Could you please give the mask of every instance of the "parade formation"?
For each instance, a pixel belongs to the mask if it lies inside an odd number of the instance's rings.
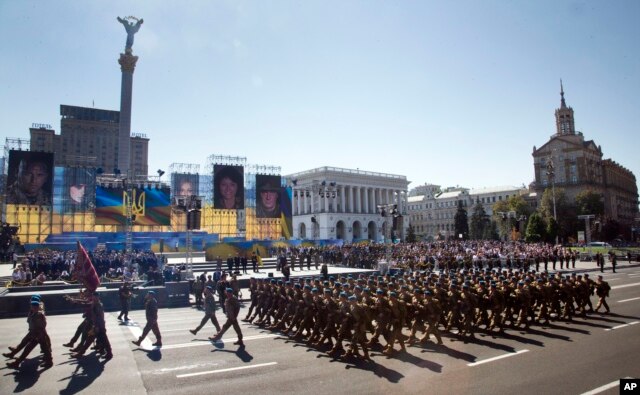
[[[605,314],[611,312],[606,300],[612,287],[600,276],[593,280],[588,274],[553,272],[534,269],[565,254],[567,266],[574,263],[575,252],[558,250],[550,246],[518,243],[477,243],[473,249],[461,242],[411,246],[407,244],[400,245],[395,252],[398,265],[394,267],[393,274],[376,272],[342,276],[300,277],[294,279],[250,278],[250,302],[243,321],[273,331],[277,331],[317,348],[329,347],[328,353],[337,358],[359,357],[370,361],[369,349],[381,345],[383,354],[391,356],[409,346],[433,341],[442,345],[442,333],[465,339],[473,338],[479,331],[499,336],[509,329],[526,330],[531,326],[547,327],[555,320],[571,321],[575,316],[586,317],[603,309]],[[67,297],[68,302],[84,305],[83,318],[74,335],[64,346],[72,349],[71,358],[81,358],[91,347],[108,362],[113,356],[106,330],[104,309],[98,292],[95,271],[85,270],[90,262],[87,252],[79,246],[76,273],[85,287],[77,297]],[[208,338],[215,344],[231,326],[237,334],[235,345],[244,346],[238,318],[242,306],[236,294],[223,274],[215,284],[209,279],[204,288],[204,315],[199,325],[190,331],[194,336],[211,320],[217,334]],[[27,322],[30,328],[21,343],[3,355],[12,360],[6,366],[17,369],[36,345],[40,345],[45,369],[52,366],[51,343],[47,334],[44,304],[38,294],[32,296]],[[162,339],[158,322],[158,304],[154,290],[144,291],[146,322],[140,338],[131,342],[139,347],[150,330],[156,336],[154,347],[162,347]],[[128,320],[131,298],[136,297],[133,286],[126,279],[118,290],[121,310],[117,318],[125,324]],[[336,248],[281,252],[281,254],[319,254],[323,263],[328,253],[336,253]],[[216,317],[219,302],[228,320],[221,326]],[[489,246],[504,255],[497,254],[492,258],[487,252]],[[538,251],[539,255],[526,255],[524,251]],[[457,248],[459,254],[443,253]],[[597,297],[596,307],[592,301],[593,296]],[[488,259],[477,259],[481,254]],[[408,251],[414,252],[409,259]]]

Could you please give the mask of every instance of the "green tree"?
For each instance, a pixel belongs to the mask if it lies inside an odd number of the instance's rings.
[[[408,232],[406,238],[406,242],[411,243],[415,243],[417,240],[417,238],[414,227],[410,224],[409,223]]]
[[[484,239],[485,234],[486,230],[489,226],[489,222],[490,222],[483,205],[478,201],[474,207],[470,222],[470,239],[477,240]]]
[[[538,242],[546,239],[546,234],[545,223],[540,214],[536,212],[531,215],[527,225],[525,237],[525,241],[530,242]]]
[[[467,240],[469,235],[469,228],[467,212],[463,206],[462,201],[458,201],[458,208],[454,217],[454,222],[455,236],[457,239],[461,233],[462,235],[462,239]]]
[[[489,240],[499,240],[500,238],[498,232],[498,227],[496,222],[494,221],[488,221],[488,225],[485,229],[485,231],[482,237],[482,239]]]
[[[604,199],[602,195],[598,193],[591,190],[586,190],[581,192],[576,195],[576,206],[578,215],[596,215],[596,217],[601,217],[604,213]]]
[[[546,241],[551,243],[554,242],[559,233],[559,226],[555,219],[551,217],[547,220],[546,227],[546,237],[547,235]]]
[[[555,241],[556,234],[560,240],[565,242],[576,236],[580,225],[577,215],[577,208],[575,204],[569,201],[563,189],[561,188],[555,188],[555,200],[557,219],[553,224],[554,232],[547,232],[549,237],[553,236],[551,240]],[[553,196],[552,189],[548,188],[544,192],[540,204],[539,211],[547,224],[547,229],[551,228],[550,222],[554,217],[553,212]]]

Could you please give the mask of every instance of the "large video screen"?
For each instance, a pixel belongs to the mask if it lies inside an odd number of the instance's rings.
[[[282,191],[281,184],[281,176],[267,175],[256,175],[256,218],[280,218],[281,212],[280,203],[282,199],[281,195]]]
[[[54,189],[53,204],[54,212],[59,213],[63,213],[88,212],[93,210],[95,203],[95,183],[96,173],[94,168],[73,168],[55,167],[54,172]]]
[[[170,219],[171,210],[170,201],[170,192],[168,188],[164,188],[158,189],[150,187],[148,188],[131,188],[131,198],[132,214],[134,217],[134,225],[148,226],[165,225],[170,225]],[[128,202],[126,192],[122,187],[113,188],[115,187],[96,186],[96,195],[95,222],[98,225],[124,225],[126,221],[126,206]]]
[[[244,209],[244,170],[243,166],[220,165],[214,165],[214,207],[217,209],[229,209],[231,210]]]
[[[52,201],[53,172],[54,158],[53,153],[21,151],[10,150],[9,155],[9,162],[6,188],[7,204],[51,205]]]
[[[172,197],[198,195],[199,188],[198,181],[198,174],[182,173],[173,173],[171,176],[171,183]]]

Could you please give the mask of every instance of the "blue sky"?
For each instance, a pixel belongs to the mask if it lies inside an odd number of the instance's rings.
[[[245,156],[248,163],[281,166],[283,175],[325,165],[406,175],[412,187],[427,182],[447,186],[483,187],[528,184],[533,178],[532,148],[543,145],[555,131],[554,110],[560,105],[559,80],[563,79],[567,103],[575,110],[576,128],[602,147],[605,158],[612,158],[640,176],[637,136],[640,123],[640,1],[329,1],[0,1],[0,63],[2,123],[1,137],[27,138],[31,123],[49,123],[59,132],[59,104],[65,104],[119,110],[121,72],[117,60],[125,45],[126,33],[115,17],[133,15],[145,20],[135,39],[133,52],[140,57],[134,76],[132,132],[146,133],[150,140],[150,174],[175,162],[199,164],[203,172],[209,154]]]

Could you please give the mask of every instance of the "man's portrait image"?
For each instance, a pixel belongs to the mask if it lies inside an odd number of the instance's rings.
[[[19,151],[11,150],[9,156],[9,161],[7,181],[7,204],[13,204],[42,205],[51,205],[53,170],[53,153]]]
[[[281,211],[280,208],[281,180],[281,176],[261,175],[256,175],[256,218],[280,218]]]

